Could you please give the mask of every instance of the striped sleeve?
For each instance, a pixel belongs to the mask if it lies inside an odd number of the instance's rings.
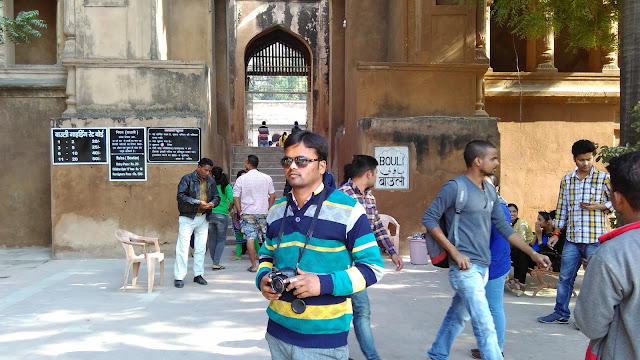
[[[364,209],[359,203],[355,203],[346,227],[346,231],[347,249],[351,252],[355,265],[346,270],[335,272],[331,274],[331,281],[333,286],[323,286],[323,294],[326,290],[331,289],[331,294],[335,296],[345,296],[360,291],[369,286],[377,282],[382,278],[383,272],[383,262],[374,236]],[[323,283],[327,279],[321,279],[321,283]]]

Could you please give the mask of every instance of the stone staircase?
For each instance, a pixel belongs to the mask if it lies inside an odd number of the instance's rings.
[[[279,147],[256,147],[234,146],[232,150],[232,164],[230,176],[230,181],[233,185],[236,180],[236,174],[241,170],[245,170],[245,161],[247,156],[252,154],[257,156],[259,160],[258,170],[270,176],[273,180],[276,200],[282,197],[285,183],[285,177],[281,166],[280,161],[283,156],[284,152],[283,148]],[[235,237],[231,223],[227,232],[226,244],[231,245],[235,244]]]

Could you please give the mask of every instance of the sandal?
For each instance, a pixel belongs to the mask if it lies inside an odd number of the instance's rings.
[[[221,265],[217,264],[219,265],[214,265],[212,266],[212,270],[216,271],[219,270],[225,269],[225,267]]]
[[[250,267],[246,269],[248,270],[247,271],[255,273],[256,271],[257,273],[257,269]]]
[[[237,261],[243,259],[240,257],[235,257],[231,258],[231,261]]]

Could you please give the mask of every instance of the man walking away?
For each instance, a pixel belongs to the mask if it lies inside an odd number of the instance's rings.
[[[266,125],[266,121],[262,121],[262,125],[258,128],[258,146],[261,147],[269,147],[269,130],[267,126]]]
[[[194,282],[204,286],[208,283],[203,277],[208,228],[207,214],[220,203],[220,199],[215,180],[210,176],[213,165],[212,159],[202,158],[198,163],[197,169],[193,172],[182,177],[179,183],[177,193],[177,199],[179,214],[179,232],[176,247],[176,258],[174,268],[174,286],[181,289],[184,285],[183,281],[187,272],[189,243],[191,237],[194,233],[194,260],[193,264]]]
[[[589,262],[575,308],[575,317],[580,329],[590,340],[587,359],[607,360],[612,359],[640,359],[640,311],[640,269],[637,264],[640,257],[640,152],[633,152],[612,159],[607,167],[610,174],[612,204],[616,211],[622,215],[626,225],[600,237],[600,246],[593,254]]]
[[[297,132],[302,130],[301,129],[299,126],[299,125],[298,121],[294,121],[294,125],[291,130],[291,135],[292,135]]]
[[[475,140],[467,144],[464,151],[464,157],[467,167],[467,173],[445,184],[424,214],[422,221],[430,233],[449,254],[449,277],[450,283],[455,292],[451,305],[442,323],[435,340],[428,352],[428,356],[435,360],[443,360],[448,359],[451,347],[455,339],[464,328],[466,321],[471,320],[481,358],[487,360],[503,359],[485,292],[485,286],[488,280],[488,268],[491,259],[490,248],[491,223],[496,229],[511,244],[526,253],[542,267],[546,268],[550,266],[549,258],[539,254],[526,244],[520,235],[515,232],[505,218],[495,188],[483,181],[484,177],[494,173],[498,165],[498,151],[494,145],[487,141]],[[456,234],[451,234],[451,228],[454,217],[458,186],[456,181],[463,183],[466,188],[467,202],[460,214]],[[440,227],[441,216],[445,217],[448,238]],[[457,238],[457,244],[452,243]]]
[[[260,266],[256,281],[256,285],[270,302],[267,312],[269,319],[266,336],[272,358],[277,360],[322,359],[348,360],[347,340],[352,316],[349,295],[358,292],[380,280],[383,273],[383,263],[364,209],[356,200],[339,191],[325,186],[322,181],[322,175],[326,170],[328,144],[322,136],[306,131],[300,131],[290,136],[285,143],[285,155],[281,162],[286,177],[293,189],[289,195],[280,199],[269,211],[266,242],[260,251]],[[274,275],[275,268],[284,271],[288,268],[292,270],[284,281],[286,292],[275,292],[282,278]]]
[[[589,257],[595,252],[598,246],[598,237],[605,233],[607,225],[607,216],[613,209],[610,197],[610,181],[608,173],[596,170],[593,166],[593,159],[596,148],[593,142],[586,140],[578,140],[572,146],[573,159],[576,165],[576,169],[564,176],[561,182],[557,203],[554,234],[548,239],[548,246],[553,248],[557,242],[562,228],[566,226],[566,239],[562,253],[559,280],[557,287],[556,305],[552,314],[538,318],[539,322],[546,323],[568,324],[570,316],[569,305],[578,271],[583,262],[587,262]]]
[[[244,165],[248,172],[237,179],[233,191],[233,198],[235,207],[237,212],[241,218],[241,229],[247,244],[247,250],[251,262],[251,266],[247,270],[251,272],[256,272],[257,268],[256,263],[256,254],[257,250],[254,245],[255,240],[262,241],[266,233],[266,219],[269,209],[273,204],[275,200],[275,192],[272,178],[268,175],[263,173],[258,170],[259,158],[254,155],[248,155]]]

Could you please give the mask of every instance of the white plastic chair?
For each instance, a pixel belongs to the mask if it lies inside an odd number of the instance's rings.
[[[379,214],[380,218],[388,232],[394,245],[395,250],[398,254],[400,253],[399,244],[399,240],[400,226],[396,219],[389,215],[383,214]],[[391,236],[391,230],[390,232],[389,225],[390,223],[394,225],[395,227],[395,234]]]
[[[136,286],[139,269],[142,262],[146,262],[148,275],[148,293],[152,292],[155,274],[155,264],[159,262],[161,271],[160,280],[160,285],[162,285],[164,274],[164,254],[160,252],[158,238],[155,238],[139,236],[125,230],[119,229],[115,231],[115,235],[122,245],[125,251],[126,256],[126,260],[123,291],[126,291],[131,264],[133,268],[132,286]],[[146,244],[151,244],[155,245],[155,252],[148,253],[146,249]],[[142,247],[142,254],[135,254],[134,246]],[[130,240],[136,240],[135,242]]]

